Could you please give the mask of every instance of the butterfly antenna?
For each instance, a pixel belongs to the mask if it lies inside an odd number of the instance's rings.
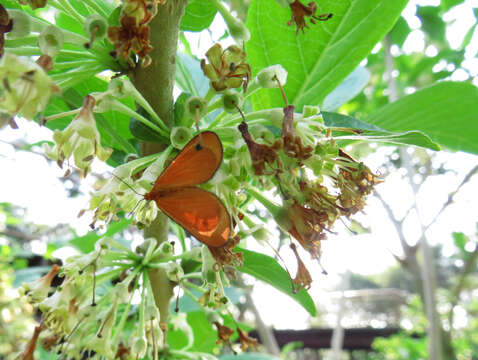
[[[202,144],[202,133],[200,132],[199,125],[199,106],[196,106],[195,113],[195,123],[197,132],[199,136],[199,144],[203,145]]]
[[[355,231],[351,229],[349,225],[346,224],[344,220],[341,217],[339,218],[342,223],[346,228],[352,235],[358,235],[358,232]]]
[[[93,286],[92,297],[92,301],[91,306],[95,306],[97,305],[95,301],[95,297],[96,283],[96,266],[95,262],[92,263],[93,269]]]
[[[270,241],[266,241],[267,245],[271,248],[276,255],[281,261],[282,262],[289,277],[291,281],[292,287],[293,291],[294,289],[293,279],[287,266],[286,263],[279,253],[269,242]]]
[[[178,285],[179,286],[176,298],[176,302],[174,311],[177,313],[179,312],[179,296],[181,288],[179,277],[177,275],[177,279]]]
[[[123,183],[129,188],[136,194],[144,197],[145,195],[146,194],[141,194],[136,191],[132,186],[119,177],[113,173],[111,173],[111,175],[121,182]]]

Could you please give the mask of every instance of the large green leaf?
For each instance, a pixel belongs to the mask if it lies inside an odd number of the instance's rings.
[[[246,49],[253,74],[267,66],[280,63],[288,70],[288,79],[285,88],[288,99],[300,110],[304,104],[317,105],[351,73],[393,26],[408,0],[323,0],[318,3],[318,13],[332,12],[333,16],[330,20],[312,25],[305,33],[296,35],[295,26],[288,27],[286,24],[292,15],[289,8],[280,6],[272,0],[252,0],[247,19],[247,25],[251,32],[251,39],[246,44]],[[283,106],[283,101],[278,89],[267,91],[263,90],[253,98],[255,109]]]
[[[440,150],[440,146],[431,140],[429,136],[420,131],[414,130],[398,132],[389,131],[379,127],[359,120],[353,117],[331,112],[321,112],[326,126],[331,127],[346,128],[363,131],[360,135],[356,135],[350,136],[350,134],[343,133],[343,136],[339,135],[338,139],[346,137],[347,141],[354,140],[358,140],[383,143],[399,145],[411,145],[418,146],[435,150]]]
[[[288,274],[278,263],[274,258],[260,253],[244,249],[240,249],[244,257],[244,262],[243,266],[238,268],[239,271],[250,275],[273,286],[280,291],[290,296],[306,309],[312,316],[316,316],[316,308],[313,300],[305,289],[302,289],[296,293],[292,292],[291,280]]]
[[[386,130],[397,131],[419,130],[430,136],[432,140],[451,150],[468,152],[478,154],[478,88],[469,83],[451,82],[441,82],[402,98],[375,111],[364,120],[368,123],[374,124]]]
[[[185,10],[185,14],[181,20],[180,29],[184,31],[189,31],[196,32],[201,31],[206,28],[210,26],[218,10],[210,0],[190,0],[187,5]]]

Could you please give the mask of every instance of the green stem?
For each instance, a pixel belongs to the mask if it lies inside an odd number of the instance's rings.
[[[60,113],[46,117],[45,118],[44,120],[47,122],[51,120],[54,120],[60,118],[69,116],[76,115],[81,111],[81,108],[77,108],[79,109],[76,109]]]
[[[259,191],[252,187],[247,187],[247,192],[249,193],[263,205],[270,213],[274,215],[276,214],[280,211],[281,207],[277,204],[273,202],[266,197]]]
[[[134,118],[166,138],[169,138],[169,134],[165,131],[149,120],[133,110],[126,105],[120,102],[121,101],[114,100],[112,103],[112,109]]]
[[[174,77],[176,65],[176,57],[180,22],[185,10],[187,0],[168,1],[165,5],[159,5],[157,14],[149,24],[151,37],[150,42],[153,49],[149,54],[152,60],[151,66],[144,68],[139,65],[128,75],[136,88],[153,108],[155,112],[164,122],[169,129],[173,125],[174,117],[173,110],[174,102],[173,95]],[[153,295],[160,314],[160,323],[168,324],[170,302],[174,294],[173,291],[175,284],[169,280],[164,269],[152,269],[148,273]],[[167,216],[161,212],[149,228],[144,230],[144,238],[151,237],[157,238],[158,244],[168,240],[169,225]],[[147,155],[164,150],[164,144],[148,143],[143,142],[142,147],[142,155]]]
[[[213,87],[210,86],[209,89],[204,98],[207,104],[208,103],[214,98],[214,96],[217,94]]]

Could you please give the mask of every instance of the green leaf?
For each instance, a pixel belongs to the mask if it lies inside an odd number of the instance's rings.
[[[440,146],[434,142],[425,134],[419,131],[414,131],[396,132],[388,131],[376,126],[359,120],[350,116],[328,112],[322,112],[325,124],[329,127],[336,127],[354,129],[363,131],[363,134],[351,136],[348,134],[342,133],[349,140],[358,140],[378,142],[400,145],[411,145],[429,148],[433,150],[440,150]]]
[[[185,10],[185,14],[181,20],[180,29],[183,31],[187,31],[198,32],[209,27],[213,20],[218,10],[210,0],[190,0],[187,5]]]
[[[467,236],[464,233],[460,232],[453,232],[452,234],[454,241],[456,247],[463,253],[465,253],[466,252],[465,247],[466,244],[469,240]]]
[[[221,360],[281,360],[281,358],[274,356],[266,354],[258,353],[243,353],[245,354],[233,355],[224,355],[218,358]]]
[[[441,0],[441,7],[444,12],[448,11],[450,9],[455,6],[460,4],[464,2],[464,0]]]
[[[95,243],[100,239],[104,237],[111,237],[116,234],[126,229],[131,223],[131,219],[122,219],[122,220],[115,222],[109,224],[105,233],[101,235],[95,232],[91,231],[85,235],[80,237],[77,237],[69,241],[70,244],[75,247],[83,253],[87,253],[93,251]]]
[[[422,28],[428,35],[433,40],[442,42],[446,41],[445,34],[446,29],[446,25],[441,16],[440,11],[440,7],[436,6],[419,6],[417,9],[417,15],[420,19],[422,23]]]
[[[400,47],[402,47],[411,30],[407,22],[403,17],[399,17],[399,18],[392,29],[388,35],[388,36],[390,40],[391,44],[395,44],[399,46]]]
[[[251,32],[251,39],[246,44],[246,53],[254,75],[264,67],[279,63],[288,70],[288,78],[285,89],[289,101],[300,111],[305,104],[317,105],[352,72],[371,51],[376,43],[381,40],[393,26],[408,0],[346,0],[342,1],[324,0],[319,2],[317,13],[332,12],[333,16],[330,20],[312,25],[303,33],[296,34],[295,26],[288,27],[286,23],[291,17],[290,8],[284,8],[271,1],[252,0],[247,17],[247,25]],[[278,89],[260,91],[253,98],[254,108],[259,109],[283,106],[283,101]]]
[[[205,352],[210,353],[216,346],[217,334],[207,319],[204,311],[193,311],[186,314],[188,323],[193,331],[194,340],[192,347],[187,350]],[[174,349],[182,349],[187,345],[188,341],[185,333],[178,329],[171,329],[168,330],[168,344]]]
[[[417,130],[429,135],[431,139],[442,146],[455,151],[463,151],[478,154],[478,124],[477,120],[478,112],[478,88],[469,83],[459,82],[441,82],[402,98],[375,111],[366,118],[365,122],[376,125],[386,130],[398,132],[412,130]]]
[[[337,109],[342,105],[352,99],[360,93],[363,88],[367,85],[370,79],[370,73],[368,69],[363,67],[359,66],[338,86],[324,99],[321,109],[326,110],[333,110]]]
[[[292,290],[291,280],[288,274],[279,264],[274,258],[263,254],[241,248],[239,252],[242,252],[244,258],[244,262],[243,266],[238,268],[239,271],[250,275],[273,286],[280,291],[288,295],[298,302],[307,311],[314,317],[316,314],[316,308],[313,300],[305,289],[302,289],[298,292],[294,294]]]
[[[182,90],[195,96],[204,96],[207,92],[209,88],[209,82],[208,78],[204,75],[200,66],[200,62],[194,58],[188,55],[182,53],[178,53],[176,61],[177,61],[177,65],[175,77],[178,85]]]

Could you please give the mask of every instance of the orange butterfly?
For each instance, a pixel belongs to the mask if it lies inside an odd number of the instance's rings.
[[[144,195],[145,200],[154,200],[159,208],[173,220],[184,228],[200,241],[210,247],[223,247],[227,242],[231,232],[231,222],[229,214],[226,208],[219,198],[214,194],[195,186],[211,179],[220,165],[223,157],[223,147],[218,137],[214,132],[206,131],[194,137],[181,151],[172,162],[157,179],[151,191]]]

